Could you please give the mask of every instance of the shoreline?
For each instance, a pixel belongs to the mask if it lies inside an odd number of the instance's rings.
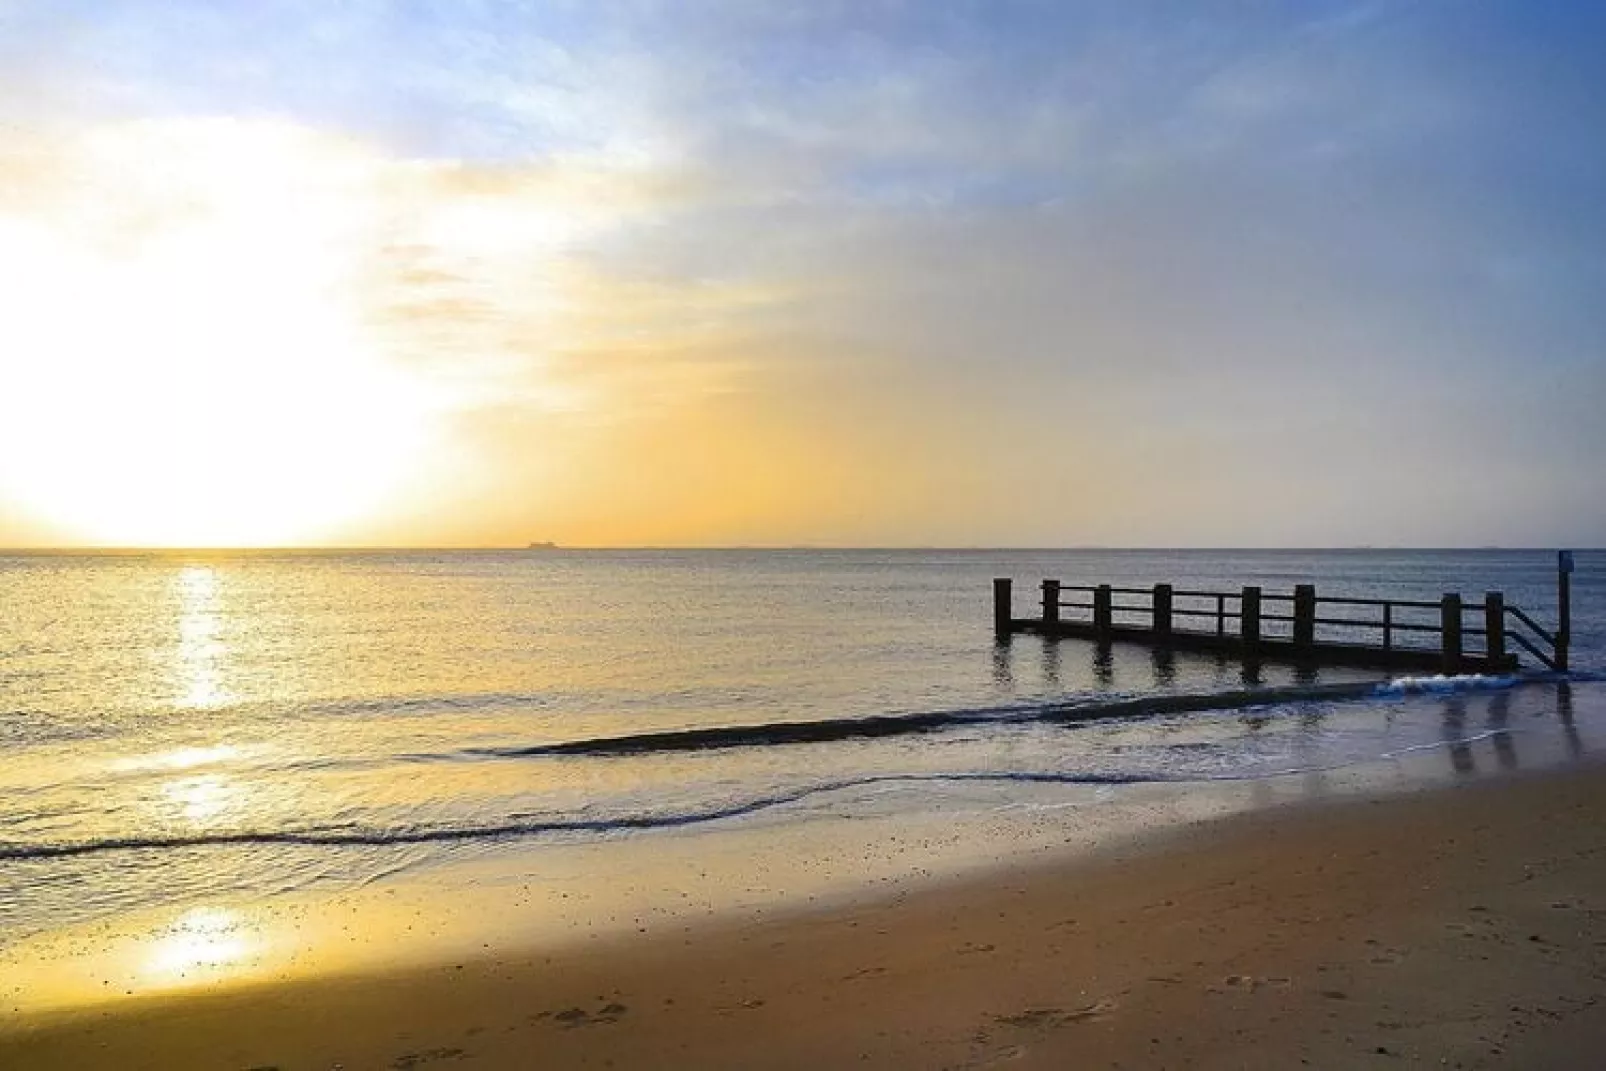
[[[1592,822],[1606,807],[1606,764],[1586,763],[1386,797],[1356,797],[1254,811],[1153,833],[1065,860],[1031,861],[878,899],[723,922],[695,922],[558,949],[506,951],[444,964],[142,997],[130,1003],[0,1021],[0,1062],[32,1067],[364,1067],[485,1066],[830,1066],[865,1060],[879,1066],[1116,1066],[1242,1066],[1247,1056],[1267,1066],[1352,1064],[1370,1058],[1566,1067],[1568,1044],[1606,1040],[1606,918],[1606,829]]]

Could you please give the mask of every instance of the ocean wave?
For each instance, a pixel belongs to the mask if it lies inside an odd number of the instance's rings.
[[[1439,689],[1425,686],[1420,678],[1402,678],[1396,681],[1303,685],[1195,693],[1161,693],[1123,697],[1089,696],[981,708],[733,725],[693,727],[523,745],[468,748],[459,751],[402,756],[403,761],[489,760],[571,755],[609,756],[825,742],[929,733],[967,726],[1016,722],[1077,723],[1154,717],[1171,714],[1220,710],[1244,710],[1299,703],[1394,698],[1415,691],[1456,690],[1456,686]],[[1462,687],[1515,687],[1529,678],[1492,678],[1438,678],[1466,682]]]
[[[0,861],[66,857],[116,851],[237,845],[338,846],[379,846],[473,840],[495,840],[546,834],[619,832],[671,828],[739,817],[829,793],[880,784],[981,781],[1100,785],[1181,782],[1200,778],[1106,774],[1064,774],[1021,772],[980,772],[939,774],[884,774],[830,781],[707,808],[651,814],[630,814],[592,818],[550,819],[513,815],[509,821],[491,824],[379,829],[354,827],[290,830],[234,831],[184,835],[146,835],[67,842],[24,844],[0,842]]]
[[[1494,675],[1474,674],[1452,675],[1439,674],[1430,676],[1409,676],[1396,678],[1377,687],[1379,695],[1396,695],[1445,693],[1466,691],[1497,690],[1514,687],[1522,679],[1515,675]]]
[[[421,695],[331,699],[299,704],[294,709],[295,715],[305,717],[430,714],[445,711],[475,711],[507,707],[530,708],[550,708],[564,701],[572,702],[575,697],[549,692],[465,692]]]
[[[437,843],[510,840],[546,835],[618,833],[670,829],[747,816],[824,795],[873,786],[960,783],[1015,783],[1099,787],[1152,784],[1238,783],[1332,771],[1366,760],[1353,759],[1336,762],[1221,774],[1134,772],[979,771],[936,773],[892,773],[828,780],[701,808],[655,813],[631,813],[599,817],[554,818],[514,813],[506,821],[478,824],[399,828],[325,827],[285,830],[247,830],[179,835],[151,835],[44,843],[0,842],[0,861],[44,860],[125,851],[252,845],[298,847],[381,847]],[[1465,745],[1513,732],[1510,728],[1497,728],[1375,755],[1374,760],[1389,760],[1407,752]]]

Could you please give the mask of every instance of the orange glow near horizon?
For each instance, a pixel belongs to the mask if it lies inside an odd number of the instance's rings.
[[[9,310],[0,320],[0,546],[22,532],[24,545],[185,548],[333,545],[521,545],[536,538],[576,545],[927,541],[978,512],[953,491],[973,466],[961,422],[942,418],[952,399],[869,376],[867,389],[843,388],[831,370],[859,368],[860,354],[770,330],[767,317],[816,290],[807,278],[768,281],[655,275],[578,253],[593,237],[614,235],[690,190],[639,171],[586,165],[508,167],[399,157],[368,144],[280,119],[162,118],[27,134],[0,149],[0,286]],[[188,703],[222,702],[203,613],[190,622]],[[911,452],[910,435],[930,425],[949,429]]]

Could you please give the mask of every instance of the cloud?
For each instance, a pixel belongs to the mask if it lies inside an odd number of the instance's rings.
[[[14,65],[0,222],[30,233],[35,256],[66,246],[127,270],[201,232],[230,249],[227,278],[257,296],[260,320],[315,291],[375,359],[427,397],[432,443],[411,487],[346,530],[366,540],[663,541],[1010,542],[1486,542],[1606,529],[1599,475],[1581,461],[1606,450],[1586,399],[1606,395],[1597,292],[1606,282],[1606,215],[1597,202],[1606,153],[1593,134],[1587,16],[1342,3],[1192,13],[1137,3],[1009,3],[272,5],[247,16],[203,4],[121,5],[101,19],[28,14],[14,38],[40,58]],[[1516,485],[1509,516],[1488,514],[1492,479]]]

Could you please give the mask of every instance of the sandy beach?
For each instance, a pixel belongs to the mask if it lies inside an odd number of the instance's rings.
[[[0,1034],[0,1067],[123,1068],[730,1067],[989,1067],[1590,1066],[1606,1032],[1606,768],[1592,765],[1393,798],[1278,809],[1215,822],[1085,858],[1000,873],[855,906],[725,926],[705,925],[559,952],[510,951],[419,970],[250,986],[5,1023]]]

